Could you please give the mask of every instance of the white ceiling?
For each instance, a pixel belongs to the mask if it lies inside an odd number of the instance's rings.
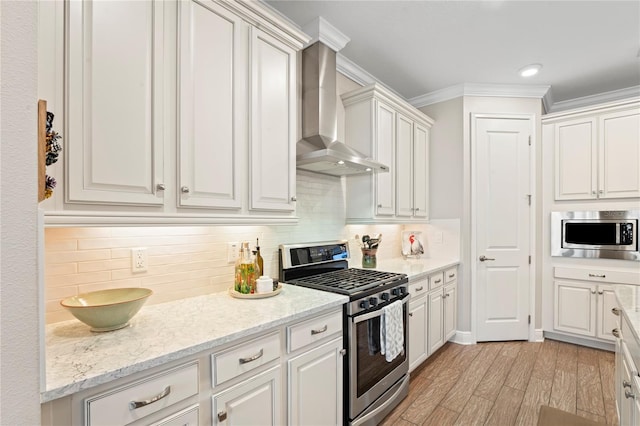
[[[352,1],[266,0],[270,5],[302,27],[320,16],[352,40],[339,53],[408,100],[465,83],[551,86],[550,93],[553,103],[640,86],[640,1]],[[544,65],[539,75],[525,79],[516,74],[520,68],[532,62]]]

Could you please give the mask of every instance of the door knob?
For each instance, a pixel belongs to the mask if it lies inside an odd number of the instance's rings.
[[[481,255],[479,258],[479,259],[481,262],[488,261],[493,261],[496,259],[494,258],[489,258],[484,255]]]

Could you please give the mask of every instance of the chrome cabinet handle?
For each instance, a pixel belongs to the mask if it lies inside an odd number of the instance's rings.
[[[225,421],[227,418],[227,413],[226,411],[222,411],[218,413],[217,412],[217,417],[219,422]]]
[[[292,196],[291,199],[292,202],[296,202],[297,201],[297,197],[296,196]]]
[[[327,325],[323,325],[325,326],[320,329],[314,330],[313,328],[311,331],[311,335],[315,335],[323,333],[327,331],[328,327]]]
[[[450,278],[454,278],[455,276],[455,274],[449,274],[448,277]]]
[[[181,188],[181,192],[184,193],[189,193],[190,191],[188,187],[186,186],[182,186]]]
[[[339,351],[340,355],[345,356],[347,352],[346,349],[342,348],[344,349],[342,349]]]
[[[597,274],[589,273],[588,275],[589,277],[600,278],[606,278],[606,275],[602,274]]]
[[[603,291],[601,290],[599,290],[598,293],[599,295],[603,295]]]
[[[496,258],[491,258],[484,256],[486,255],[481,255],[479,258],[479,259],[481,262],[488,261],[494,261],[495,259]]]
[[[413,316],[413,313],[411,313],[407,314],[411,317]]]
[[[616,338],[620,338],[620,333],[618,329],[616,328],[615,327],[612,331],[612,333]]]
[[[146,406],[156,402],[168,396],[171,391],[171,387],[167,386],[161,393],[147,400],[139,401],[129,401],[129,407],[131,410]]]
[[[417,213],[420,209],[419,208],[415,208],[415,210]]]
[[[239,364],[245,364],[256,360],[262,357],[263,355],[263,349],[259,349],[261,350],[255,355],[245,358],[240,358],[239,360]]]
[[[597,192],[599,192],[599,194],[603,194],[604,192],[605,191],[601,189]]]
[[[433,283],[437,284],[441,282],[441,279],[438,279],[433,281],[435,282]]]
[[[630,390],[625,390],[625,394],[624,392],[625,398],[630,399],[635,399],[635,394],[629,391]]]
[[[382,208],[382,204],[378,204],[377,206],[378,208]]]
[[[620,315],[620,311],[619,308],[615,307],[611,309],[611,311],[614,315],[618,316]]]
[[[422,286],[420,287],[419,287],[415,289],[417,293],[418,292],[421,291],[425,288]]]
[[[164,191],[166,188],[165,184],[161,183],[160,183],[156,185],[156,190],[159,191]]]
[[[623,380],[623,388],[627,388],[631,389],[632,384],[630,384],[632,383],[626,380]]]
[[[591,294],[596,294],[596,290],[594,289],[592,289],[591,292]]]

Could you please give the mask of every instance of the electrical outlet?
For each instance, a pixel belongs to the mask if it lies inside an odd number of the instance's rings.
[[[227,257],[228,263],[235,263],[239,256],[239,247],[240,247],[238,242],[228,242],[227,245]]]
[[[140,247],[136,248],[131,248],[131,268],[133,273],[146,272],[147,270],[147,266],[148,262],[147,255],[147,247]]]

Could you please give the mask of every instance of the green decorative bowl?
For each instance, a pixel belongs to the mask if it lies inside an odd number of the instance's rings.
[[[152,290],[144,288],[119,288],[115,289],[102,290],[86,293],[64,299],[60,303],[63,307],[69,310],[77,319],[91,327],[91,331],[98,332],[102,332],[116,330],[127,326],[129,321],[140,309],[152,293]]]

